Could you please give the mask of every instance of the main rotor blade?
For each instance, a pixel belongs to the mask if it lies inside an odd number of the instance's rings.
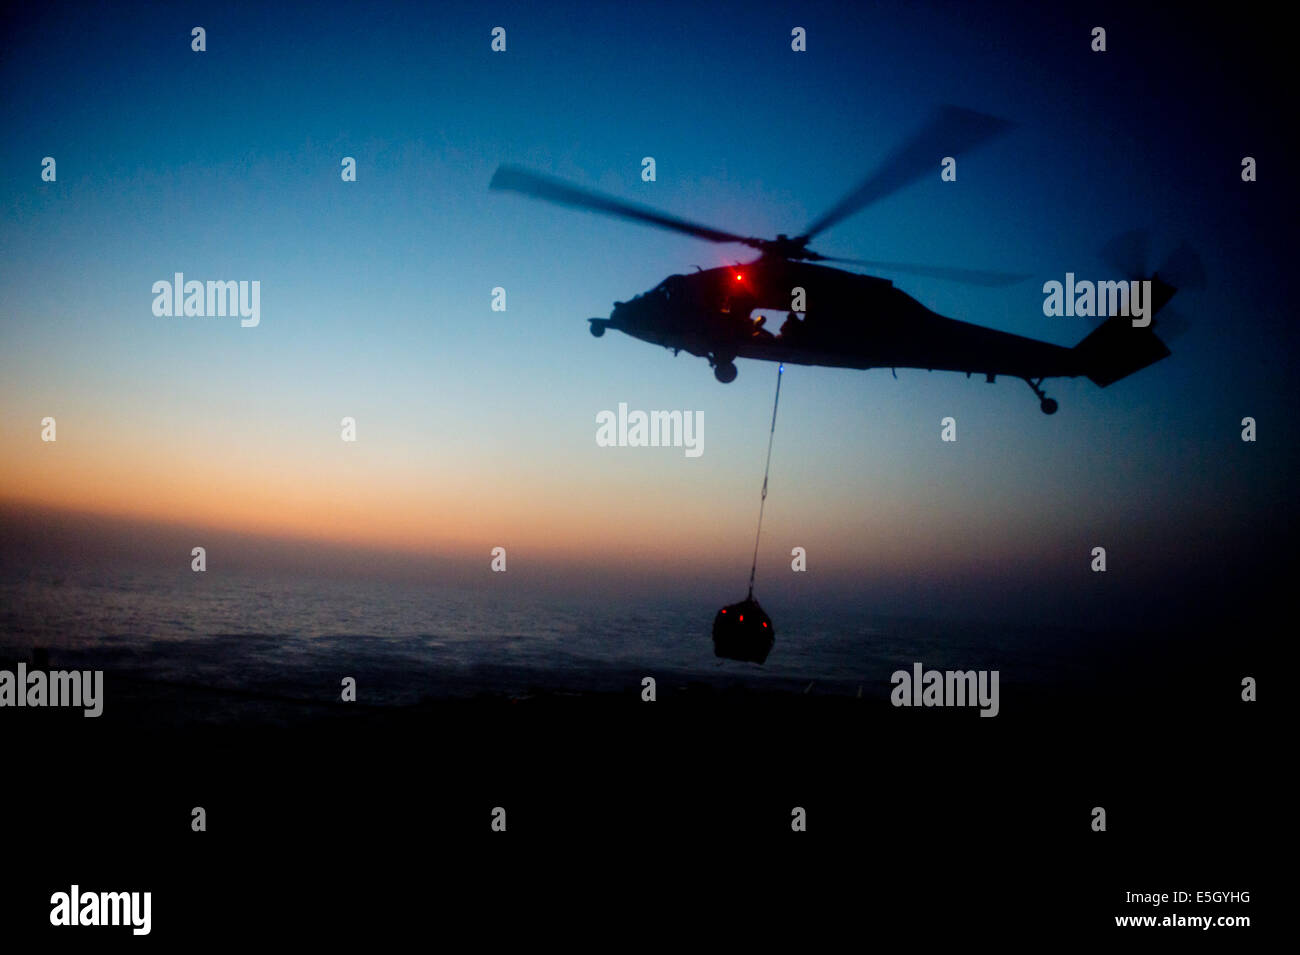
[[[535,173],[515,167],[502,165],[497,169],[490,183],[490,188],[517,192],[563,205],[605,213],[620,218],[643,222],[712,242],[744,244],[757,247],[760,241],[717,230],[604,194],[573,186],[556,178]]]
[[[826,256],[819,256],[817,260],[847,263],[886,271],[924,276],[968,284],[992,287],[999,287],[1018,283],[1028,278],[1028,274],[1016,274],[987,270],[974,270],[944,267],[927,266]]]
[[[810,238],[901,188],[934,172],[941,158],[948,156],[960,156],[1011,128],[1013,124],[1005,120],[959,107],[947,106],[935,111],[925,126],[886,158],[878,168],[806,230],[800,238]]]

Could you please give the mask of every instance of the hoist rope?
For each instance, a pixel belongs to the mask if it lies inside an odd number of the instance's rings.
[[[761,493],[760,510],[754,550],[754,555],[749,583],[749,599],[753,598],[753,588],[756,572],[759,542],[768,488],[768,481],[770,470],[770,465],[779,400],[781,380],[785,366],[781,363],[778,368],[778,375],[765,469]]]

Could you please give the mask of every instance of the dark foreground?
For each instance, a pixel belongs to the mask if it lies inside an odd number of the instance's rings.
[[[767,935],[782,925],[816,947],[847,930],[850,945],[901,937],[923,945],[938,932],[976,939],[1030,934],[1046,940],[1097,934],[1150,946],[1153,935],[1241,947],[1262,934],[1269,903],[1264,874],[1279,869],[1279,753],[1270,703],[1240,701],[1241,646],[1226,658],[1197,653],[1175,668],[1156,660],[1098,688],[1003,689],[1000,715],[981,719],[975,709],[907,709],[849,695],[761,692],[664,682],[654,703],[642,701],[639,684],[573,695],[540,692],[427,702],[416,707],[301,706],[258,699],[209,699],[187,690],[125,694],[97,720],[66,711],[5,711],[5,891],[0,918],[7,936],[94,950],[117,944],[182,950],[191,944],[281,938],[289,949],[356,936],[381,951],[403,936],[447,945],[465,929],[481,944],[494,945],[499,935],[582,938],[617,948],[636,937],[658,944]],[[50,927],[50,895],[75,883],[86,890],[152,891],[152,933],[135,938],[127,928]],[[1250,915],[1251,928],[1116,928],[1115,915]],[[1126,893],[1249,891],[1249,904],[1126,904]],[[206,809],[207,832],[191,831],[191,812]],[[795,806],[806,810],[806,832],[791,831]],[[1106,832],[1092,831],[1092,810],[1106,809]],[[505,809],[506,832],[491,829],[494,807]]]

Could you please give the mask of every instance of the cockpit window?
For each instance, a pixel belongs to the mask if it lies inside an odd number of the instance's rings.
[[[669,300],[680,298],[683,286],[681,275],[674,275],[669,277],[647,292],[634,295],[633,300],[644,298],[658,298]]]

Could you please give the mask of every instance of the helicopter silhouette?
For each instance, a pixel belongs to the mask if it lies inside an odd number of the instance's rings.
[[[1046,378],[1086,376],[1102,388],[1168,356],[1171,351],[1154,332],[1156,321],[1137,328],[1128,319],[1113,313],[1072,349],[950,318],[932,312],[886,279],[815,263],[835,262],[986,286],[1010,285],[1029,276],[992,271],[923,266],[821,255],[808,247],[812,238],[932,171],[938,157],[962,155],[1005,132],[1011,123],[958,106],[938,108],[923,128],[894,151],[875,170],[798,236],[779,235],[774,239],[747,237],[713,228],[513,166],[499,166],[489,187],[664,228],[715,243],[738,243],[760,251],[759,257],[747,263],[674,275],[627,302],[616,302],[609,318],[589,318],[591,334],[599,337],[611,328],[641,340],[708,359],[718,381],[728,383],[737,378],[736,358],[844,368],[917,368],[983,374],[990,383],[1000,375],[1023,379],[1039,398],[1042,412],[1054,415],[1059,405],[1041,388]],[[1144,276],[1146,234],[1137,232],[1118,237],[1109,245],[1112,257],[1129,258],[1128,277],[1149,279],[1149,317],[1153,318],[1175,294],[1175,287],[1155,274]],[[788,311],[779,332],[768,331],[765,316],[751,317],[755,308]],[[1194,253],[1182,248],[1176,255],[1200,272]]]

